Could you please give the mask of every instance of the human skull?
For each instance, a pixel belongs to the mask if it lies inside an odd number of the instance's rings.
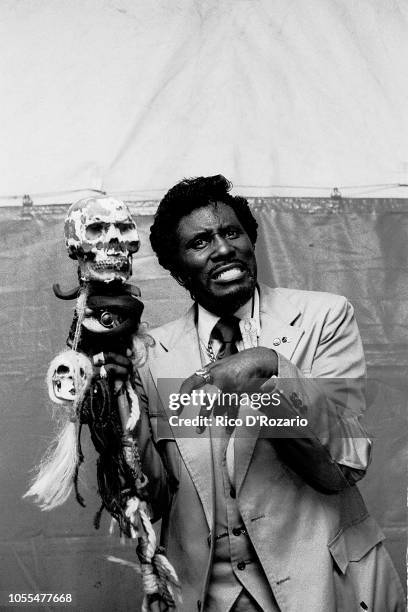
[[[82,199],[74,204],[69,208],[64,227],[65,241],[69,256],[79,262],[81,280],[109,282],[116,280],[124,282],[131,276],[132,268],[132,255],[138,251],[140,243],[136,225],[131,216],[129,209],[122,201],[106,196]]]
[[[74,402],[79,396],[89,385],[92,379],[93,373],[93,367],[91,362],[87,356],[83,354],[69,349],[65,350],[54,358],[50,364],[47,374],[47,385],[50,398],[54,403],[66,405],[67,403]]]

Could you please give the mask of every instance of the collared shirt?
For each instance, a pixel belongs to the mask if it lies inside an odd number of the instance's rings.
[[[243,339],[236,343],[238,351],[257,346],[260,333],[259,291],[256,287],[253,297],[237,310],[233,314],[240,319],[240,328]],[[211,333],[214,327],[221,317],[210,312],[197,303],[198,309],[197,331],[200,345],[201,358],[203,367],[211,359],[211,350],[207,349],[210,346],[215,357],[220,349],[221,344],[219,340],[211,338]],[[228,474],[231,484],[235,485],[234,453],[235,434],[235,430],[227,443],[226,458]],[[248,334],[247,329],[248,325],[253,330],[253,334]]]
[[[256,337],[259,338],[260,332],[259,297],[259,292],[256,287],[253,297],[233,313],[236,317],[240,319],[240,327],[243,340],[237,341],[237,347],[238,351],[258,345],[255,338],[251,345],[249,338],[247,340],[246,328],[249,326],[253,327]],[[215,356],[216,356],[220,348],[221,344],[218,339],[211,338],[211,334],[214,327],[221,318],[207,310],[198,303],[198,319],[197,328],[201,352],[208,357],[212,354],[208,349],[210,345]]]

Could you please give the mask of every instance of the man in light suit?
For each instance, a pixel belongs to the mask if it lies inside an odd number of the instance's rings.
[[[184,316],[151,332],[155,342],[146,365],[139,370],[138,389],[142,407],[139,441],[156,517],[162,517],[162,542],[179,575],[183,589],[183,611],[270,612],[404,611],[402,588],[382,542],[384,535],[369,515],[355,483],[365,474],[372,446],[358,420],[365,406],[362,384],[366,373],[362,345],[351,305],[345,298],[331,294],[271,288],[258,284],[254,249],[258,227],[244,198],[230,196],[228,180],[220,176],[184,180],[171,189],[161,201],[151,231],[151,242],[161,264],[191,293],[194,304]],[[169,405],[170,393],[191,393],[201,389],[208,393],[277,394],[279,402],[261,407],[259,414],[289,424],[287,437],[277,437],[258,419],[253,427],[245,425],[247,415],[255,415],[251,405],[216,406],[219,414],[244,420],[241,427],[201,427],[186,438],[180,433]],[[188,415],[209,414],[207,408],[190,406]],[[299,420],[308,425],[298,429]]]

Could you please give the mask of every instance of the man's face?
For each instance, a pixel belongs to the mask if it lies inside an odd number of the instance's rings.
[[[216,314],[221,315],[233,312],[249,300],[253,295],[256,282],[256,263],[254,247],[232,208],[222,202],[195,209],[180,220],[178,227],[178,267],[181,277],[198,302],[206,309]]]

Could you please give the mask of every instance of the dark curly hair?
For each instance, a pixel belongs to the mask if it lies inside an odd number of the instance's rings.
[[[233,184],[221,175],[184,179],[171,188],[165,195],[161,201],[156,212],[153,224],[150,229],[150,241],[161,265],[170,271],[173,276],[177,277],[177,231],[180,220],[194,210],[216,202],[223,202],[232,208],[254,246],[257,238],[257,229],[258,225],[249,208],[248,201],[242,196],[232,196],[229,192]]]

